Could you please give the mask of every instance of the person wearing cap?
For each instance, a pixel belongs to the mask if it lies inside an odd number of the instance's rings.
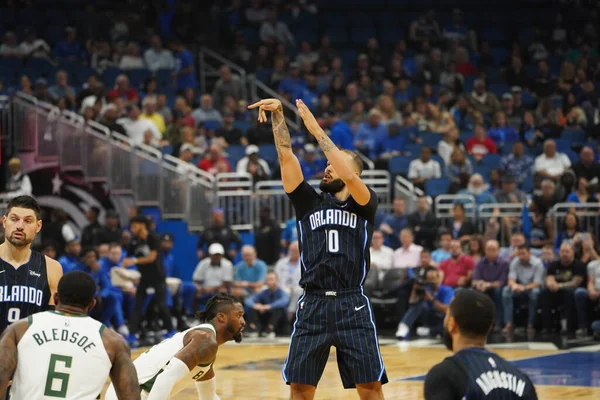
[[[252,175],[255,182],[261,180],[268,179],[271,175],[271,171],[267,162],[259,157],[259,150],[258,146],[252,144],[252,145],[247,146],[245,152],[246,156],[239,160],[236,167],[236,173],[249,173]]]
[[[475,110],[479,111],[484,115],[492,115],[500,110],[501,106],[499,101],[495,94],[491,93],[486,90],[486,82],[482,79],[476,79],[474,82],[474,89],[470,96],[470,101],[472,106]]]
[[[29,176],[21,171],[21,162],[19,158],[13,157],[8,161],[9,168],[11,175],[6,184],[5,190],[2,194],[2,197],[10,199],[22,195],[32,196],[32,185]]]
[[[222,244],[218,243],[212,243],[208,248],[208,257],[201,260],[197,265],[193,274],[193,281],[196,287],[196,295],[199,304],[203,304],[214,294],[220,292],[228,292],[231,285],[234,279],[234,268],[232,263],[225,256],[225,250]]]
[[[304,155],[300,162],[301,169],[304,177],[309,180],[312,179],[321,179],[324,174],[324,170],[326,166],[326,162],[321,158],[317,156],[317,149],[313,144],[309,143],[304,146]]]
[[[143,113],[140,114],[140,119],[143,119],[151,121],[162,135],[166,132],[166,126],[165,121],[162,115],[156,112],[156,96],[152,95],[145,97],[143,101]]]
[[[113,103],[108,104],[102,109],[100,121],[99,122],[107,127],[110,131],[118,133],[124,136],[128,136],[124,126],[116,121],[119,119],[119,107]]]
[[[421,265],[416,271],[415,282],[413,285],[409,300],[409,307],[399,324],[396,334],[397,339],[402,340],[407,338],[418,320],[422,319],[423,323],[423,327],[416,330],[419,336],[435,336],[442,333],[443,320],[449,304],[454,295],[454,290],[448,286],[442,285],[440,273],[437,269],[430,266],[431,260],[431,256],[429,250],[423,250],[420,255]]]
[[[230,260],[232,260],[236,257],[238,250],[241,245],[241,241],[237,233],[225,224],[225,218],[223,209],[215,208],[212,211],[210,226],[203,231],[200,235],[197,247],[197,253],[198,259],[203,259],[208,247],[215,242],[221,244],[226,251],[225,257]]]
[[[46,102],[51,103],[53,100],[48,91],[48,81],[44,78],[41,77],[36,79],[34,89],[34,95],[37,100]]]
[[[224,146],[237,145],[248,146],[248,141],[243,132],[233,124],[235,118],[233,110],[225,109],[223,112],[223,125],[215,130],[215,137],[220,138],[224,141]]]

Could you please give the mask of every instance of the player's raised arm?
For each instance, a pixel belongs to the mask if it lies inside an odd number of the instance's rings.
[[[359,176],[359,172],[355,167],[350,157],[337,147],[319,125],[312,113],[302,100],[296,100],[296,104],[298,109],[299,114],[302,118],[307,129],[317,140],[328,161],[335,170],[339,177],[346,185],[353,199],[360,205],[364,205],[368,204],[371,198],[371,194],[368,188]]]
[[[266,122],[267,120],[265,111],[271,111],[272,121],[272,126],[275,144],[277,150],[281,171],[282,180],[284,189],[287,193],[291,193],[302,183],[304,179],[299,161],[293,153],[292,150],[290,134],[286,123],[281,102],[276,99],[264,99],[247,107],[250,109],[259,108],[259,113],[258,122]]]

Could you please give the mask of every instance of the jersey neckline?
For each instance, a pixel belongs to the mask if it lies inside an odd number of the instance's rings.
[[[47,312],[54,314],[63,316],[68,317],[74,317],[81,318],[88,317],[88,315],[86,314],[71,314],[65,313],[58,311],[54,310],[50,310]]]
[[[29,257],[26,262],[25,262],[21,264],[16,267],[11,263],[5,260],[4,258],[0,257],[0,261],[1,260],[12,267],[15,271],[22,267],[30,262],[33,256],[33,250],[30,249],[30,253]]]

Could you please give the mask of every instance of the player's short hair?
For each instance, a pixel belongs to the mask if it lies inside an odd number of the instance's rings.
[[[350,150],[344,149],[341,151],[351,156],[353,163],[354,161],[355,166],[359,173],[359,175],[363,173],[362,172],[364,168],[364,164],[362,160],[359,155],[355,152]]]
[[[88,307],[93,300],[97,289],[96,285],[92,277],[88,274],[82,271],[72,271],[63,275],[59,281],[57,291],[60,303],[60,304],[69,306],[85,308]]]
[[[13,207],[16,207],[33,210],[36,217],[39,221],[41,218],[41,209],[37,201],[33,197],[26,195],[22,195],[13,198],[9,202],[6,208],[6,215],[8,215]]]
[[[224,312],[233,305],[237,304],[241,304],[240,300],[228,294],[224,293],[220,293],[211,297],[207,302],[204,310],[197,313],[196,315],[197,319],[201,322],[206,322],[210,321],[215,318],[218,313]]]
[[[462,334],[468,337],[475,338],[487,336],[495,320],[495,306],[490,297],[483,293],[473,290],[465,290],[458,291],[455,296],[450,305],[450,314],[455,320]]]

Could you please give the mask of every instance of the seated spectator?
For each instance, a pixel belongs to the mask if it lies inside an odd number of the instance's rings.
[[[420,254],[424,247],[414,244],[414,236],[412,230],[409,228],[403,228],[400,234],[400,238],[401,246],[394,251],[392,264],[393,268],[400,268],[406,270],[409,277],[413,275],[411,270],[417,267],[420,261]]]
[[[232,145],[237,145],[248,146],[248,141],[241,130],[233,125],[234,120],[234,116],[233,112],[226,108],[223,113],[223,125],[215,130],[215,136],[222,139],[225,143],[222,144],[226,147]]]
[[[453,288],[465,288],[470,287],[471,278],[475,265],[471,257],[463,254],[461,242],[457,240],[451,240],[450,247],[451,258],[448,259],[440,263],[439,270],[442,274],[440,279],[443,285],[452,287]]]
[[[552,180],[546,179],[541,182],[541,195],[534,195],[533,198],[543,210],[546,213],[552,210],[555,204],[556,204],[561,200],[557,192],[555,183]]]
[[[353,132],[350,126],[344,121],[340,119],[338,115],[334,113],[330,115],[326,123],[329,128],[330,132],[330,136],[331,141],[339,147],[345,149],[354,150],[353,138],[354,136]]]
[[[451,181],[449,192],[451,193],[455,193],[465,188],[468,181],[472,173],[472,166],[470,160],[466,157],[464,151],[457,147],[452,153],[449,161],[445,166],[445,177]]]
[[[567,196],[566,202],[575,203],[591,203],[598,202],[598,199],[595,193],[590,193],[589,189],[589,182],[583,175],[576,179],[575,191],[571,193]]]
[[[154,73],[160,70],[172,70],[175,66],[175,60],[171,51],[167,49],[163,48],[160,36],[155,34],[150,39],[150,46],[144,53],[144,61],[147,68]]]
[[[518,247],[517,256],[510,263],[508,277],[508,284],[502,290],[502,296],[504,311],[504,324],[503,333],[509,333],[513,328],[513,312],[515,300],[520,303],[524,301],[528,302],[528,319],[527,330],[529,334],[535,331],[534,325],[537,312],[538,299],[544,277],[545,271],[542,261],[539,258],[532,256],[528,246],[522,245]]]
[[[275,266],[274,271],[277,276],[280,288],[288,295],[290,299],[288,309],[288,319],[292,320],[297,308],[299,300],[303,293],[303,289],[300,285],[301,273],[302,269],[299,246],[297,241],[289,243],[288,251],[288,255],[278,260]]]
[[[236,173],[249,173],[253,176],[254,182],[267,179],[271,176],[271,172],[267,162],[259,157],[259,148],[255,145],[249,145],[245,151],[246,156],[239,160],[236,167]]]
[[[474,130],[474,137],[468,139],[466,143],[467,151],[478,161],[482,159],[485,155],[490,154],[494,154],[498,153],[496,145],[492,139],[486,136],[486,132],[484,126],[480,124],[476,124]]]
[[[49,58],[51,53],[51,49],[47,42],[43,39],[37,37],[36,32],[30,28],[25,31],[24,35],[24,39],[19,46],[22,56],[26,58]],[[1,46],[0,47],[0,54],[4,55]]]
[[[213,107],[213,101],[212,96],[208,94],[204,94],[201,98],[201,103],[200,108],[198,108],[193,111],[192,116],[198,126],[208,121],[214,121],[222,123],[223,119],[221,114],[218,110]]]
[[[476,205],[478,206],[482,204],[492,204],[497,203],[496,199],[489,191],[489,185],[485,183],[481,175],[476,173],[471,176],[467,189],[460,190],[458,194],[470,195],[474,197]]]
[[[376,229],[373,233],[370,250],[370,260],[371,262],[370,267],[378,276],[378,282],[382,282],[386,272],[392,268],[394,250],[384,245],[384,233]]]
[[[209,148],[208,155],[198,163],[198,167],[203,170],[215,175],[222,172],[231,172],[231,167],[228,159],[222,156],[222,148],[219,143],[213,142]]]
[[[557,310],[556,315],[562,315],[557,311],[562,309],[563,318],[567,320],[567,329],[570,331],[575,331],[576,318],[572,318],[576,315],[574,304],[574,291],[581,286],[586,276],[586,266],[580,261],[575,259],[574,249],[572,243],[563,243],[560,248],[559,256],[559,260],[553,262],[548,266],[546,280],[546,287],[541,293],[542,315],[543,325],[545,331],[554,331],[556,326],[552,311]]]
[[[151,120],[140,118],[140,111],[137,105],[131,104],[126,107],[127,117],[121,118],[117,120],[118,124],[122,125],[125,130],[128,137],[137,145],[147,142],[146,134],[150,134],[152,140],[153,145],[158,144],[162,137],[162,136],[156,125]]]
[[[551,244],[547,244],[549,245],[544,245],[542,249],[541,250],[541,259],[544,265],[544,267],[547,271],[548,266],[554,261],[555,261],[557,256],[554,250],[554,246]]]
[[[225,249],[220,243],[215,242],[208,246],[208,257],[201,260],[197,265],[193,273],[193,281],[196,286],[196,296],[199,300],[199,303],[203,304],[216,293],[223,292],[228,292],[234,279],[234,268],[232,263],[225,256]]]
[[[450,258],[451,258],[450,247],[450,243],[452,239],[452,234],[448,231],[442,230],[439,234],[439,247],[431,253],[431,265],[435,267],[439,267],[440,263]]]
[[[300,165],[302,170],[303,176],[306,180],[317,179],[321,179],[324,175],[324,171],[326,167],[326,161],[321,158],[317,156],[317,150],[315,145],[309,143],[304,146],[304,156],[300,161]]]
[[[101,227],[101,230],[98,234],[99,240],[98,238],[99,243],[119,243],[121,240],[123,230],[120,226],[120,217],[117,211],[113,209],[110,209],[106,211],[104,222],[104,226]]]
[[[580,160],[574,164],[572,169],[575,174],[577,178],[583,177],[587,180],[589,185],[598,185],[600,177],[600,164],[594,160],[594,152],[592,148],[588,146],[584,146],[580,152]]]
[[[377,142],[386,136],[388,132],[386,125],[381,123],[381,112],[376,109],[370,109],[368,116],[368,122],[365,122],[359,125],[354,141],[354,146],[356,149],[361,151],[370,158],[375,158]]]
[[[408,177],[414,185],[424,190],[425,181],[429,179],[441,177],[441,168],[438,161],[431,159],[431,149],[427,147],[422,147],[420,153],[420,157],[410,162],[409,167]]]
[[[562,229],[559,231],[554,243],[554,251],[558,252],[562,243],[567,242],[572,243],[576,235],[580,232],[579,219],[575,212],[570,211],[564,218]]]
[[[443,321],[448,309],[448,306],[454,295],[454,290],[450,287],[442,284],[440,274],[438,270],[434,268],[419,268],[409,301],[410,304],[408,310],[400,322],[395,336],[399,339],[406,339],[416,323],[421,320],[425,329],[420,329],[416,331],[419,336],[436,336],[441,334],[443,329]],[[429,254],[425,249],[424,254]]]
[[[129,78],[123,74],[118,76],[115,81],[115,87],[108,92],[108,99],[114,100],[119,98],[125,100],[129,104],[137,104],[138,102],[139,96],[135,88],[130,87]]]
[[[510,127],[514,130],[516,139],[507,139],[505,140],[515,141],[521,139],[519,132],[523,122],[523,113],[515,108],[515,104],[513,94],[507,91],[502,97],[502,112],[504,113],[506,126]],[[510,131],[507,127],[505,131]]]
[[[474,127],[473,112],[473,108],[471,107],[469,97],[463,94],[459,96],[455,105],[449,111],[459,130],[464,131],[472,130]]]
[[[56,84],[49,87],[48,92],[56,101],[61,98],[67,98],[71,104],[75,105],[75,91],[72,87],[68,85],[68,76],[66,72],[61,70],[56,73]]]
[[[537,144],[542,143],[545,139],[545,135],[540,126],[536,123],[534,115],[532,111],[525,111],[523,115],[523,120],[522,124],[520,128],[520,135],[522,140],[525,141],[530,148],[534,148]]]
[[[452,209],[451,232],[453,238],[458,240],[461,242],[465,242],[469,240],[472,235],[477,233],[476,226],[470,221],[466,218],[465,208],[464,204],[460,203],[455,203]]]
[[[166,126],[165,121],[162,115],[156,112],[156,100],[155,96],[146,96],[143,101],[144,112],[140,115],[140,119],[150,120],[156,127],[161,134],[161,139],[166,130]]]
[[[212,212],[210,225],[201,233],[197,246],[197,255],[198,259],[202,259],[208,247],[214,243],[220,243],[227,252],[225,255],[230,261],[235,259],[239,248],[241,244],[238,234],[227,225],[226,226],[223,210],[219,208],[214,208]]]
[[[243,99],[244,95],[244,88],[242,82],[238,76],[232,74],[230,68],[224,64],[220,69],[220,77],[215,84],[213,95],[214,103],[217,110],[222,110],[224,105],[225,99],[228,96],[232,96],[236,102]]]
[[[124,136],[128,136],[124,126],[117,122],[119,118],[119,110],[116,105],[111,103],[106,106],[103,110],[99,122],[106,126],[111,132],[115,132]]]
[[[274,7],[268,11],[266,19],[261,25],[259,32],[259,36],[262,41],[267,44],[275,44],[280,43],[289,46],[294,46],[295,42],[294,37],[290,31],[286,23],[277,20],[278,15],[276,9]]]
[[[376,166],[387,170],[388,161],[393,157],[401,154],[405,150],[406,137],[401,134],[401,128],[395,124],[391,124],[387,126],[387,135],[378,138],[375,151],[375,156]]]
[[[556,143],[552,140],[545,140],[543,147],[544,151],[542,155],[538,156],[535,160],[535,164],[534,166],[535,172],[539,179],[549,179],[556,183],[558,183],[565,172],[571,167],[571,163],[567,155],[556,151]]]
[[[351,103],[350,111],[342,115],[340,118],[351,126],[353,131],[356,132],[361,124],[367,122],[367,114],[364,109],[364,103],[360,100],[356,100]]]
[[[567,129],[584,129],[587,125],[587,118],[584,110],[577,105],[577,100],[573,92],[570,92],[563,97],[563,103],[562,107],[558,109],[557,124]]]
[[[524,234],[520,232],[516,232],[511,235],[510,240],[510,246],[506,247],[502,247],[500,250],[500,257],[505,259],[510,262],[516,257],[518,256],[518,251],[521,246],[526,244],[526,240]]]
[[[492,127],[488,130],[488,135],[497,145],[501,144],[505,142],[515,142],[519,140],[519,135],[514,127],[510,125],[508,125],[506,115],[503,111],[499,111],[495,113],[494,123]],[[512,100],[512,95],[508,94],[511,98]]]
[[[250,245],[243,246],[241,251],[242,255],[242,261],[235,265],[235,271],[234,286],[238,295],[257,293],[261,291],[265,282],[267,270],[267,265],[261,260],[257,259],[256,251],[254,247]]]
[[[409,40],[416,45],[424,41],[437,41],[441,36],[441,31],[438,24],[435,20],[435,12],[432,10],[427,10],[420,15],[416,20],[412,21],[409,27]]]
[[[443,160],[446,165],[451,162],[450,161],[453,151],[458,148],[464,152],[465,148],[461,141],[459,139],[459,133],[458,128],[454,127],[443,134],[443,138],[439,141],[437,149],[437,153]]]
[[[166,123],[170,123],[172,120],[173,115],[171,109],[167,104],[167,96],[164,94],[158,94],[157,96],[157,100],[156,111],[163,116],[164,119]]]
[[[315,51],[312,50],[311,44],[307,41],[302,41],[300,44],[300,50],[296,57],[295,61],[301,64],[308,62],[314,65],[319,61],[319,54]]]
[[[392,209],[392,213],[386,216],[379,228],[386,236],[386,245],[395,250],[400,247],[400,243],[399,239],[401,231],[408,226],[408,219],[405,213],[405,199],[398,197],[393,200]]]
[[[472,277],[472,287],[479,291],[487,294],[493,299],[496,306],[496,327],[498,330],[502,328],[503,319],[502,310],[502,291],[507,281],[509,266],[507,261],[498,257],[500,248],[499,243],[495,240],[489,240],[485,245],[485,256],[476,264]]]
[[[432,248],[437,233],[438,223],[435,215],[432,211],[427,195],[423,195],[418,198],[417,210],[415,212],[408,216],[408,223],[415,236],[415,242],[419,245],[426,248]]]
[[[196,88],[197,86],[196,75],[194,69],[194,58],[191,52],[185,48],[180,40],[173,38],[170,43],[170,48],[173,52],[175,57],[175,66],[176,88],[179,92],[187,88]]]
[[[28,175],[23,173],[21,169],[21,159],[14,157],[8,161],[9,170],[11,175],[6,183],[5,190],[0,195],[2,198],[11,199],[18,196],[25,195],[32,196],[33,190],[31,181]]]
[[[540,205],[534,197],[529,206],[529,209],[531,221],[531,228],[529,233],[530,239],[530,244],[533,249],[541,249],[547,245],[553,245],[554,241],[554,237],[553,226],[551,218],[547,216],[547,209]]]
[[[515,177],[507,174],[502,176],[501,181],[501,190],[495,191],[494,196],[498,203],[507,203],[522,204],[526,202],[527,200],[526,194],[516,188],[516,181]]]
[[[63,274],[74,270],[81,270],[81,252],[82,250],[81,245],[78,239],[72,239],[66,243],[64,250],[64,254],[58,258],[58,261],[61,265],[63,269]]]
[[[59,61],[63,59],[75,61],[83,61],[85,53],[79,42],[77,40],[77,32],[75,28],[71,27],[66,27],[65,29],[67,36],[65,41],[58,42],[55,46],[52,53],[53,57]]]
[[[287,293],[279,287],[277,276],[273,271],[266,274],[266,289],[247,298],[244,303],[247,313],[246,317],[248,328],[247,336],[251,338],[256,337],[260,334],[269,339],[275,339],[275,330],[283,323],[287,321],[287,311],[290,299]]]
[[[384,94],[379,97],[377,104],[376,109],[380,111],[381,118],[381,122],[383,125],[396,124],[402,124],[402,117],[395,107],[393,98],[389,95]],[[393,96],[393,86],[391,86],[392,94]]]
[[[427,115],[428,131],[435,133],[445,134],[456,127],[453,119],[449,112],[440,110],[438,106],[430,103],[427,107]]]
[[[588,311],[590,303],[593,307],[597,306],[600,299],[600,259],[594,247],[593,238],[589,237],[581,243],[584,251],[588,251],[592,253],[591,261],[588,262],[587,267],[587,287],[580,287],[575,290],[575,302],[577,313],[578,325],[578,329],[581,334],[587,333],[588,327]]]
[[[18,46],[17,37],[13,31],[7,31],[4,36],[4,40],[2,45],[0,45],[0,55],[4,58],[21,58],[24,56],[23,51],[19,45]]]
[[[478,70],[469,60],[468,51],[464,47],[460,47],[456,49],[455,61],[456,59],[456,71],[463,76],[474,76],[478,74]]]
[[[512,144],[512,153],[502,157],[500,161],[500,170],[503,175],[509,175],[515,178],[517,183],[521,183],[529,176],[533,174],[533,159],[527,154],[525,154],[525,148],[523,142],[517,141]]]
[[[489,116],[494,114],[499,111],[501,107],[500,103],[497,98],[494,94],[486,90],[486,82],[482,79],[476,79],[474,83],[474,90],[470,96],[470,100],[472,107],[476,110],[481,112],[484,116],[487,115]]]
[[[138,45],[134,42],[130,42],[127,46],[125,54],[121,58],[119,64],[119,68],[125,71],[137,69],[145,69],[144,61],[140,55],[140,51]]]
[[[250,7],[247,7],[245,11],[245,17],[247,22],[254,25],[258,25],[266,20],[268,12],[268,10],[262,6],[261,0],[251,0]]]
[[[476,265],[483,258],[485,254],[484,245],[484,238],[481,234],[476,234],[471,236],[467,243],[467,253],[473,260]]]
[[[279,222],[275,221],[271,214],[271,208],[268,206],[262,206],[258,213],[259,224],[255,225],[254,229],[257,257],[265,262],[268,266],[274,266],[280,255],[280,246],[281,230]]]
[[[511,59],[511,66],[507,69],[505,73],[505,77],[506,83],[510,86],[517,86],[525,88],[529,86],[530,82],[530,78],[528,75],[527,69],[524,67],[523,62],[520,56],[515,55]]]

